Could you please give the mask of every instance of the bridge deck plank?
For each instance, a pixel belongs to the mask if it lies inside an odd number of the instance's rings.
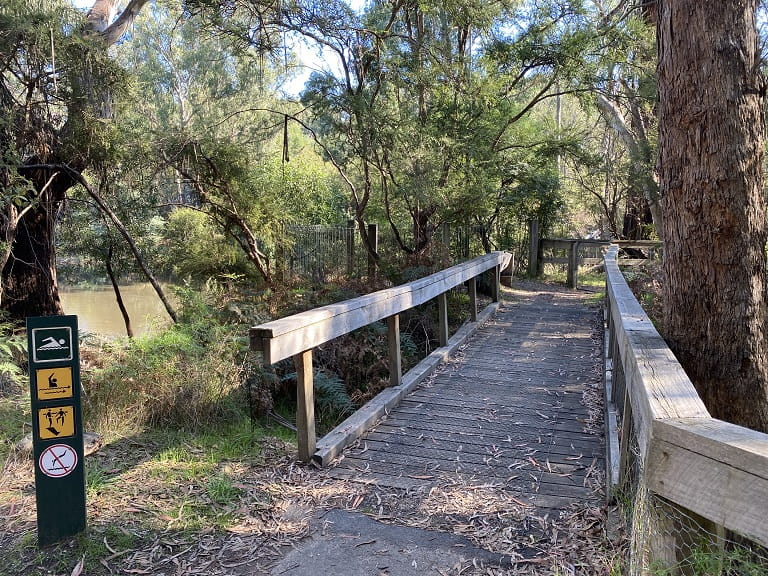
[[[476,332],[472,340],[431,378],[411,394],[382,421],[330,467],[330,476],[409,490],[464,483],[490,485],[538,508],[559,510],[578,502],[599,500],[603,462],[602,426],[590,419],[601,410],[584,402],[584,392],[600,390],[600,346],[595,337],[600,311],[585,304],[586,294],[549,289],[530,292],[517,290],[514,303],[504,303],[494,319]]]

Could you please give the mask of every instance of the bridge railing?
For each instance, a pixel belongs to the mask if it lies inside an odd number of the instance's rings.
[[[609,437],[606,470],[611,493],[633,499],[632,518],[631,574],[645,574],[649,568],[661,566],[673,573],[691,571],[686,559],[701,542],[701,532],[711,535],[708,547],[721,554],[728,534],[735,533],[765,548],[768,543],[768,435],[712,418],[689,379],[631,292],[619,268],[617,258],[618,246],[611,246],[605,256],[606,284],[606,427]]]
[[[440,347],[447,347],[449,340],[447,292],[464,283],[468,283],[470,320],[475,322],[478,318],[476,281],[477,277],[488,271],[493,271],[493,301],[498,303],[500,273],[508,264],[512,254],[504,252],[492,252],[409,283],[279,319],[251,328],[249,333],[251,350],[262,352],[264,364],[271,364],[292,357],[296,368],[298,400],[297,411],[297,430],[299,459],[309,461],[315,452],[316,444],[314,411],[312,350],[321,344],[378,321],[386,320],[388,329],[390,386],[399,387],[403,379],[401,364],[399,314],[433,299],[437,299],[439,320],[438,327]],[[410,371],[421,370],[419,365]]]

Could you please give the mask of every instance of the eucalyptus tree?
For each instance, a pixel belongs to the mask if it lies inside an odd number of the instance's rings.
[[[756,0],[734,3],[687,0],[662,0],[658,3],[659,89],[659,175],[664,211],[664,327],[666,340],[689,375],[711,413],[716,417],[768,432],[768,342],[765,329],[768,310],[766,299],[766,241],[768,237],[764,192],[764,121],[766,82],[762,74],[756,13],[759,4]]]
[[[187,12],[170,1],[146,11],[136,24],[133,41],[120,48],[117,58],[137,76],[136,102],[126,114],[126,124],[132,128],[134,147],[148,150],[150,161],[156,165],[153,185],[162,191],[166,208],[189,207],[205,213],[217,230],[227,235],[251,263],[260,278],[271,282],[274,244],[278,241],[285,223],[328,220],[327,208],[334,203],[335,180],[302,134],[285,121],[292,105],[278,101],[276,94],[278,64],[240,35],[219,33],[201,14]],[[227,23],[236,29],[238,15],[230,15]],[[245,30],[250,23],[240,22]]]
[[[582,63],[594,32],[581,3],[537,2],[480,2],[464,0],[449,3],[425,2],[375,2],[360,16],[342,3],[323,3],[299,20],[288,20],[287,25],[320,41],[338,56],[339,67],[313,76],[304,95],[304,103],[310,106],[317,134],[338,166],[347,172],[355,217],[361,225],[372,198],[377,196],[401,249],[414,254],[425,250],[439,221],[460,218],[467,222],[492,223],[508,203],[507,190],[520,190],[516,176],[521,165],[513,161],[518,150],[512,140],[520,134],[515,130],[536,106],[562,91],[575,89],[572,79],[590,69]],[[557,155],[550,155],[552,167]]]
[[[624,146],[629,156],[628,174],[623,226],[617,232],[617,237],[636,239],[648,236],[651,225],[658,236],[663,235],[663,217],[655,169],[655,143],[657,138],[655,56],[654,12],[647,6],[619,0],[612,2],[595,2],[595,19],[601,32],[602,74],[595,86],[594,97],[598,110]]]

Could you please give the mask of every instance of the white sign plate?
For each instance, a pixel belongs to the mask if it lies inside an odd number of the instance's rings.
[[[78,459],[76,451],[70,446],[63,444],[56,444],[48,447],[41,454],[39,460],[39,464],[41,472],[46,475],[53,478],[58,478],[67,476],[74,470],[77,465]]]

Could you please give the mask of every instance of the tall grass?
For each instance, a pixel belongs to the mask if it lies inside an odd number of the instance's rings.
[[[179,323],[157,333],[113,343],[100,350],[104,362],[96,361],[96,366],[83,372],[83,384],[87,397],[86,420],[101,431],[122,434],[139,431],[148,426],[180,428],[210,424],[244,417],[246,404],[241,388],[245,349],[244,328],[221,322],[216,309],[205,302],[206,294],[183,293],[181,319]]]

